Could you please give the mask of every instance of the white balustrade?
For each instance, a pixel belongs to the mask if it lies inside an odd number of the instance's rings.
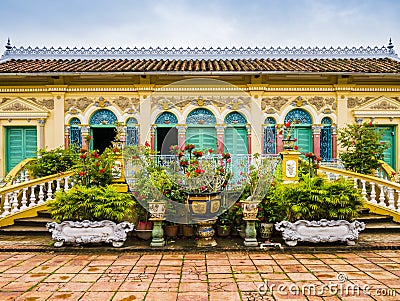
[[[0,188],[0,211],[0,218],[6,217],[8,215],[16,213],[22,210],[43,204],[54,197],[54,193],[62,190],[66,191],[71,187],[73,183],[69,181],[71,173],[65,176],[54,178],[50,180],[40,182],[40,179],[30,185],[25,184],[28,180],[28,173],[22,172],[18,180],[15,180],[15,188],[12,186]]]

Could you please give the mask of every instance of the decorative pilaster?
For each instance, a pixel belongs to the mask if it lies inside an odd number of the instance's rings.
[[[82,125],[81,128],[82,144],[82,148],[88,150],[89,150],[90,146],[88,140],[87,142],[87,137],[89,134],[89,126],[85,125]]]
[[[52,142],[54,146],[57,146],[62,145],[63,141],[62,136],[64,130],[63,123],[64,122],[57,122],[58,121],[64,120],[65,104],[65,93],[63,92],[53,92],[54,106],[53,115],[54,113],[54,119],[52,120],[55,120],[52,125],[53,129],[53,137]],[[61,86],[56,86],[62,88],[67,87],[63,85]]]
[[[318,157],[320,157],[320,140],[322,127],[320,126],[314,126],[312,127],[313,135],[313,150],[314,154]]]
[[[69,125],[65,125],[64,128],[64,146],[66,150],[69,146],[70,140],[70,127]]]
[[[155,150],[155,134],[157,126],[156,124],[153,124],[150,129],[150,145],[152,150]]]
[[[252,136],[251,131],[252,133],[252,128],[250,124],[248,124],[246,125],[247,133],[248,149],[248,154],[252,154]],[[261,148],[262,150],[262,147]]]
[[[186,142],[186,137],[187,125],[177,124],[176,127],[178,131],[178,145],[181,149],[182,148],[185,146]]]
[[[217,138],[217,153],[219,154],[223,154],[224,152],[224,137],[226,125],[222,124],[218,124],[214,127],[216,128]]]
[[[39,149],[44,149],[45,147],[45,128],[44,128],[46,121],[45,119],[40,119],[38,120],[39,126]]]
[[[279,153],[283,151],[283,142],[284,136],[283,132],[277,132],[276,137],[276,152]],[[280,124],[278,127],[281,128]]]
[[[332,131],[332,158],[335,159],[337,158],[337,127],[335,126],[333,126],[331,127]]]
[[[154,142],[154,137],[148,135],[152,135],[152,131],[151,108],[151,97],[147,94],[152,92],[149,91],[148,93],[140,95],[140,117],[141,115],[140,125],[141,125],[139,129],[140,130],[139,139],[141,141],[149,141],[149,138],[153,139],[152,148],[154,150],[155,143]]]

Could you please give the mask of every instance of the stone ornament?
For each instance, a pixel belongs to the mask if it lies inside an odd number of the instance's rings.
[[[103,242],[112,243],[113,247],[122,247],[127,237],[127,233],[133,230],[134,226],[132,223],[126,222],[122,222],[118,224],[108,220],[100,221],[93,221],[85,220],[81,222],[77,221],[65,221],[61,223],[52,222],[47,224],[46,227],[52,234],[52,238],[55,242],[54,247],[61,247],[66,242],[81,244],[96,243]]]
[[[275,224],[275,229],[282,232],[282,237],[287,245],[292,246],[296,246],[298,241],[306,241],[315,243],[324,242],[334,242],[336,241],[345,242],[349,245],[354,245],[359,236],[359,232],[365,229],[365,223],[357,221],[350,222],[343,220],[329,220],[323,219],[319,221],[314,221],[300,220],[293,223],[286,221],[282,221]]]

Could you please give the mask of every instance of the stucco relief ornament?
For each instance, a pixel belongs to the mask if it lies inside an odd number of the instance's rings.
[[[158,102],[158,106],[157,106],[159,109],[166,110],[172,109],[174,107],[173,103],[169,100],[165,99],[163,99]]]
[[[243,102],[242,100],[238,99],[233,99],[230,104],[227,105],[227,108],[231,110],[238,110],[244,107]]]
[[[4,108],[3,111],[32,111],[32,108],[30,108],[18,102],[16,102],[11,105]]]
[[[109,101],[106,100],[102,97],[101,97],[96,101],[95,102],[95,106],[101,107],[105,107],[110,106],[110,105]]]
[[[200,96],[196,99],[192,100],[192,104],[194,105],[201,106],[205,106],[210,105],[210,101],[207,99],[205,99],[201,96]]]
[[[278,111],[282,110],[281,109],[289,100],[290,99],[286,98],[280,96],[276,96],[278,97],[267,98],[263,98],[261,102],[261,106],[262,110],[264,110],[268,107],[266,106],[270,106],[272,107]]]

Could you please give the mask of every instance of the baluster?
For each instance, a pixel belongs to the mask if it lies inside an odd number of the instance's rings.
[[[394,210],[395,210],[394,201],[394,189],[390,188],[388,188],[388,199],[389,197],[388,204],[389,205],[388,208]]]
[[[68,183],[69,177],[65,177],[64,180],[64,190],[66,193],[69,189],[69,187]]]
[[[331,181],[331,173],[327,172],[325,173],[326,175],[328,180]]]
[[[358,187],[358,179],[356,178],[354,178],[353,182],[354,180],[354,188],[357,189]]]
[[[40,185],[39,183],[39,198],[38,205],[46,203],[44,201],[44,191],[43,191],[45,183],[41,183]]]
[[[23,182],[25,181],[25,175],[24,171],[21,171],[20,174],[20,181]]]
[[[361,193],[365,201],[368,201],[368,199],[366,195],[367,195],[366,188],[366,180],[361,180],[362,185],[362,189]]]
[[[61,183],[61,178],[58,178],[56,181],[56,192],[60,191],[61,190],[60,181]]]
[[[22,210],[27,208],[27,192],[28,188],[26,187],[22,189],[22,196],[21,203],[21,207],[20,209]]]
[[[31,189],[30,200],[29,198],[30,202],[29,207],[37,206],[36,205],[36,200],[35,191],[35,187],[38,185],[34,185],[29,188]]]
[[[17,195],[18,197],[19,190],[17,190],[12,193],[13,194],[12,201],[12,208],[11,213],[15,213],[19,211],[18,205],[18,200]]]
[[[375,183],[374,182],[370,182],[371,188],[370,198],[370,202],[374,204],[377,204],[376,199]]]
[[[25,181],[29,181],[29,171],[27,170],[25,170]]]
[[[380,187],[380,191],[379,202],[378,204],[382,206],[386,207],[385,203],[384,202],[385,200],[384,189],[383,185],[377,185]]]
[[[10,214],[10,210],[11,208],[9,200],[9,194],[5,194],[4,196],[5,200],[4,198],[3,210],[4,210],[1,216],[4,217]]]
[[[398,194],[397,203],[397,212],[400,212],[400,190],[396,190],[397,194]]]
[[[47,196],[46,202],[48,200],[51,200],[52,198],[52,193],[53,195],[52,190],[52,182],[54,181],[49,181],[48,183]]]

